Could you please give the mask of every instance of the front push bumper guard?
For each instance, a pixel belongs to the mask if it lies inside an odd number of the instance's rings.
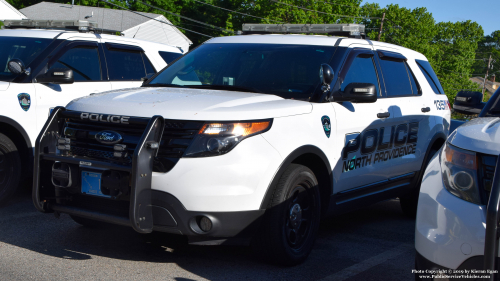
[[[151,190],[153,162],[158,150],[165,124],[164,117],[155,115],[151,118],[135,118],[137,122],[147,124],[145,129],[133,153],[131,165],[123,165],[81,158],[58,155],[56,150],[59,134],[64,124],[64,119],[79,116],[81,112],[68,111],[63,107],[55,107],[35,142],[34,184],[32,198],[35,206],[40,212],[49,213],[55,211],[75,214],[98,220],[132,226],[138,233],[149,233],[153,231],[153,222]],[[62,205],[56,190],[56,204],[50,204],[41,197],[41,160],[59,161],[70,164],[80,165],[84,164],[91,168],[116,170],[130,173],[131,181],[129,216],[129,223],[123,218],[97,212],[92,212],[74,207]]]

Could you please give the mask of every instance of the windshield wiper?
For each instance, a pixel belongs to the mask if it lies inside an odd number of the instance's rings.
[[[225,85],[187,85],[184,87],[191,88],[199,88],[203,89],[205,88],[223,90],[237,91],[257,93],[266,94],[260,90],[252,87],[235,86]]]
[[[174,84],[162,83],[157,83],[153,84],[147,84],[142,87],[175,87],[182,88],[185,86],[181,85]]]

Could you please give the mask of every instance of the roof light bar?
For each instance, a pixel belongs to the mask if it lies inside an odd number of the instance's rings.
[[[361,24],[243,24],[242,30],[242,34],[259,34],[282,33],[313,33],[320,34],[325,33],[330,35],[345,36],[353,38],[365,38],[365,25]]]
[[[62,29],[75,30],[81,32],[89,32],[98,31],[100,32],[113,33],[117,31],[111,31],[98,29],[98,25],[96,22],[84,20],[40,20],[25,19],[21,20],[4,20],[4,28],[13,29],[21,28],[40,29]]]

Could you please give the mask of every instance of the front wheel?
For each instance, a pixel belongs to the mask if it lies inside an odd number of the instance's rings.
[[[265,213],[261,228],[253,242],[253,247],[258,256],[269,262],[289,266],[298,264],[302,262],[307,258],[313,247],[319,229],[320,213],[320,194],[318,188],[318,182],[313,172],[308,168],[304,166],[295,164],[291,164],[281,177],[277,185],[274,189],[271,203]]]
[[[10,138],[0,133],[0,206],[5,205],[15,192],[19,184],[21,176],[21,159],[17,148]]]

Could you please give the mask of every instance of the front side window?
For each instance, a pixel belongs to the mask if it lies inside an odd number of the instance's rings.
[[[79,82],[84,81],[101,81],[101,71],[99,57],[97,47],[83,46],[79,46],[69,50],[60,57],[49,69],[60,68],[67,68],[73,71],[74,80]]]
[[[17,75],[10,72],[8,68],[8,62],[12,59],[16,58],[22,60],[24,64],[28,67],[33,60],[43,52],[46,48],[52,41],[52,39],[31,38],[23,37],[5,37],[1,36],[0,39],[0,81],[12,81]]]
[[[381,59],[380,63],[383,74],[385,84],[388,97],[405,96],[413,95],[412,86],[410,80],[410,75],[409,71],[405,62],[400,60]]]
[[[320,83],[319,70],[322,63],[329,63],[335,47],[302,45],[268,44],[217,44],[205,44],[180,58],[168,67],[147,85],[150,86],[190,87],[201,88],[206,88],[241,91],[242,90],[261,93],[277,95],[284,98],[302,100],[309,100],[315,89]]]
[[[353,83],[370,83],[376,86],[376,92],[379,93],[379,85],[377,75],[374,67],[373,58],[364,56],[357,56],[353,61],[347,73],[341,86],[341,91],[343,91],[348,84]]]
[[[106,54],[106,59],[108,67],[109,76],[110,80],[115,81],[139,81],[147,75],[141,52],[126,50],[121,50],[111,49]]]

